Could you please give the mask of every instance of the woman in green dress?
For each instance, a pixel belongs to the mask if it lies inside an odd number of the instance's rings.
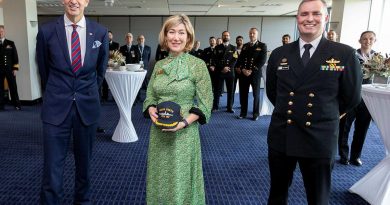
[[[201,151],[199,132],[199,124],[204,124],[208,122],[210,117],[212,104],[212,91],[210,78],[205,63],[200,59],[193,56],[187,53],[192,49],[194,41],[194,31],[192,26],[188,17],[184,15],[176,15],[168,18],[165,22],[160,32],[159,37],[161,47],[169,51],[169,56],[166,58],[157,62],[152,74],[143,108],[145,116],[150,117],[154,123],[158,119],[156,105],[162,102],[169,101],[173,101],[181,106],[181,112],[183,116],[183,121],[178,123],[176,127],[172,129],[161,129],[152,124],[150,131],[150,137],[147,166],[147,189],[146,200],[148,205],[201,205],[205,203],[204,181],[203,177]]]

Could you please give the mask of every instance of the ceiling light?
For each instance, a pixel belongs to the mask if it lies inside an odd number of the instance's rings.
[[[114,3],[114,0],[106,0],[104,2],[106,7],[107,6],[111,6],[112,7]]]

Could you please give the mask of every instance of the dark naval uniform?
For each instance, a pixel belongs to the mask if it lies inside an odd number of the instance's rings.
[[[119,50],[126,59],[126,64],[136,64],[137,62],[138,56],[137,58],[137,53],[136,49],[138,49],[137,46],[132,45],[130,48],[126,45],[122,45]]]
[[[302,174],[309,204],[328,204],[330,190],[331,172],[333,165],[333,161],[337,148],[339,121],[340,114],[348,111],[358,105],[361,99],[361,90],[362,74],[359,62],[355,54],[355,50],[351,47],[322,38],[306,66],[304,67],[300,54],[299,40],[275,49],[272,53],[268,62],[266,82],[266,90],[269,100],[275,107],[271,119],[267,139],[269,150],[268,158],[271,177],[271,188],[268,204],[286,204],[289,186],[297,163],[298,163]]]
[[[214,48],[208,47],[203,50],[202,58],[205,62],[209,72],[212,83],[212,87],[213,93],[218,86],[218,80],[215,78],[219,77],[216,75],[216,68],[215,70],[216,64],[216,49]],[[214,71],[210,70],[210,66],[214,66]]]
[[[110,42],[109,43],[109,51],[112,51],[119,50],[120,45],[119,44],[119,43],[112,41]]]
[[[353,122],[355,122],[354,127],[353,140],[351,144],[351,151],[350,155],[349,160],[352,164],[360,166],[361,164],[360,158],[363,146],[370,123],[372,118],[362,98],[359,105],[349,112],[346,115],[340,122],[339,145],[339,152],[341,163],[348,164],[349,149],[348,142],[349,133]],[[363,64],[365,60],[359,48],[357,54],[360,64]],[[364,79],[362,83],[365,84],[369,84],[371,79]],[[371,50],[370,56],[374,55],[375,51]]]
[[[202,58],[203,50],[201,49],[195,50],[193,49],[188,53],[190,54],[201,59],[204,59]]]
[[[215,89],[214,95],[213,110],[218,110],[219,108],[220,90],[224,89],[223,88],[223,82],[225,79],[227,91],[227,112],[233,112],[234,82],[234,67],[236,63],[237,58],[236,53],[236,47],[230,44],[226,46],[223,44],[219,44],[221,45],[216,46],[216,73],[218,82],[217,84],[219,88]],[[226,66],[230,68],[230,71],[223,73],[223,70]]]
[[[159,43],[158,46],[156,50],[155,59],[156,62],[160,60],[165,59],[167,56],[168,58],[169,52],[167,51],[162,49]]]
[[[259,41],[256,41],[253,45],[249,42],[244,44],[240,55],[238,60],[237,67],[241,68],[241,73],[239,76],[239,86],[240,98],[241,110],[240,117],[243,118],[247,117],[249,87],[252,86],[253,92],[253,119],[257,121],[260,111],[259,112],[260,100],[260,87],[262,72],[262,66],[265,64],[267,56],[267,45]],[[245,76],[242,72],[243,69],[251,70],[252,72],[250,76]]]
[[[11,97],[11,101],[15,108],[19,110],[21,105],[20,103],[18,94],[17,89],[16,79],[14,75],[13,74],[13,70],[18,70],[19,68],[18,56],[16,48],[14,42],[6,39],[4,39],[4,41],[0,43],[0,99],[0,109],[4,109],[4,79],[7,79],[8,84]]]
[[[109,91],[108,85],[105,79],[104,78],[102,85],[102,99],[104,100],[108,100],[108,89]],[[112,51],[119,50],[119,45],[120,47],[119,43],[112,41],[110,42],[109,43],[109,51]]]

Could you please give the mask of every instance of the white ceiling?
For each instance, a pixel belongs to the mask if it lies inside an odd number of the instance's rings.
[[[88,15],[149,15],[171,15],[181,13],[194,16],[287,16],[296,15],[296,10],[301,0],[91,0],[85,12]],[[38,15],[57,15],[63,13],[63,7],[60,0],[37,0]],[[112,6],[107,2],[114,1]],[[327,0],[328,4],[330,4],[332,0]]]

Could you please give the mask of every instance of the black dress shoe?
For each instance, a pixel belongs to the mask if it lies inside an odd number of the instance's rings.
[[[349,159],[341,158],[340,158],[339,162],[341,163],[339,164],[348,165],[350,164],[348,160]]]
[[[350,162],[352,165],[358,166],[362,166],[362,162],[360,158],[356,158],[358,159],[351,159]]]
[[[236,112],[232,109],[228,109],[227,112],[230,113],[234,113]]]
[[[105,133],[105,129],[104,129],[100,127],[98,127],[96,131],[98,133]]]
[[[253,116],[252,119],[253,121],[257,121],[259,117],[257,116]]]
[[[242,119],[246,118],[246,116],[241,115],[236,117],[238,118],[236,119]]]

